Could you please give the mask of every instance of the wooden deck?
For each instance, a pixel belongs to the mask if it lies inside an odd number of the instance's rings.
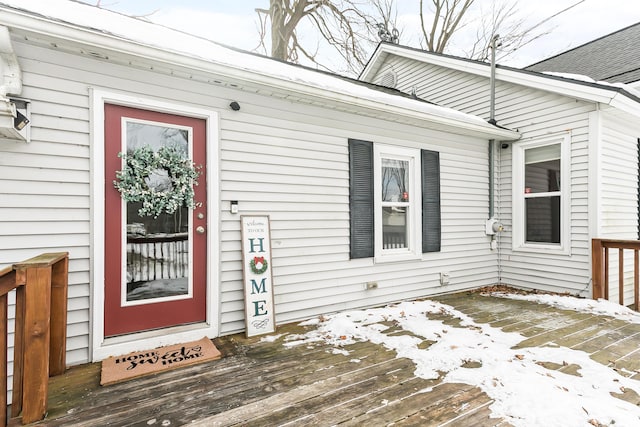
[[[491,399],[477,387],[418,378],[414,374],[415,366],[411,360],[395,357],[395,352],[368,342],[348,346],[349,355],[337,354],[324,344],[284,348],[281,338],[271,343],[236,335],[213,340],[225,357],[220,360],[105,387],[99,386],[99,363],[70,368],[66,374],[51,379],[48,417],[39,425],[60,426],[176,426],[185,424],[203,426],[270,426],[283,425],[326,426],[339,424],[348,426],[371,425],[460,426],[508,426],[508,422],[490,417]],[[640,326],[606,317],[555,309],[548,306],[469,293],[462,293],[437,298],[472,317],[478,323],[489,323],[506,331],[518,332],[528,338],[521,346],[543,345],[549,342],[589,352],[594,360],[614,367],[627,376],[640,379]],[[297,325],[286,325],[278,328],[277,334],[305,332],[305,328]],[[640,395],[626,392],[618,397],[640,405]],[[567,371],[576,370],[574,365],[555,367]]]

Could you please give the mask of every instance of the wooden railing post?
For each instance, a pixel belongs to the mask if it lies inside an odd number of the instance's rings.
[[[68,282],[68,257],[65,256],[52,265],[51,290],[51,314],[50,357],[49,361],[50,375],[53,376],[63,374],[66,368],[66,342],[67,320]]]
[[[25,298],[23,372],[23,387],[22,423],[30,423],[40,420],[45,416],[48,391],[49,365],[50,320],[51,280],[51,266],[26,267]]]
[[[8,326],[5,320],[8,319],[8,302],[7,293],[14,287],[15,281],[15,272],[10,268],[0,270],[0,412],[0,426],[7,426],[7,392],[8,360],[7,356],[8,340]]]
[[[14,355],[14,376],[12,410],[12,417],[21,416],[23,425],[43,419],[46,413],[49,375],[63,373],[66,365],[66,335],[68,271],[68,253],[49,253],[43,254],[13,266],[16,276],[16,305]]]
[[[605,297],[604,290],[604,280],[603,257],[603,248],[601,239],[592,239],[592,295],[595,300]]]
[[[7,318],[8,312],[8,299],[6,295],[0,295],[0,319],[2,319],[0,326],[0,395],[0,426],[7,426],[7,387],[8,365],[7,355],[8,337],[7,324],[3,320]]]
[[[624,305],[624,249],[619,247],[618,252],[618,281],[619,303],[620,305]]]
[[[15,316],[14,347],[13,376],[13,381],[11,415],[12,418],[18,417],[22,410],[23,398],[23,383],[24,361],[24,337],[25,305],[25,292],[24,285],[17,287],[15,295],[16,300],[15,305]],[[26,280],[24,271],[16,271],[16,283],[24,284]]]

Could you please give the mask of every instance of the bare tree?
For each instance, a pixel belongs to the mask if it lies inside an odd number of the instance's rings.
[[[481,10],[479,25],[477,24],[476,41],[465,53],[468,58],[486,61],[489,55],[488,47],[493,36],[500,35],[500,48],[498,54],[498,60],[504,59],[519,49],[551,32],[553,28],[544,29],[543,25],[552,19],[584,2],[586,0],[578,0],[571,5],[546,17],[537,23],[530,24],[519,10],[517,0],[493,0],[489,12]]]
[[[429,0],[433,6],[433,17],[429,26],[425,19],[424,1],[420,0],[420,20],[426,49],[433,52],[443,53],[449,43],[451,38],[458,30],[464,26],[463,19],[475,0]]]
[[[469,48],[465,49],[465,55],[469,58],[485,61],[489,58],[489,48],[493,35],[500,35],[499,45],[501,51],[509,50],[524,42],[524,39],[529,37],[523,28],[525,20],[516,16],[518,11],[517,6],[517,0],[499,2],[492,0],[489,13],[482,9],[480,16],[478,25],[476,25],[476,34],[475,41]],[[540,37],[541,35],[530,36],[530,41]]]
[[[401,33],[397,28],[397,8],[396,10],[395,0],[371,0],[375,18],[377,20],[375,25],[378,30],[377,32],[378,40],[392,43],[399,44]]]
[[[382,24],[388,29],[394,18],[394,0],[270,0],[268,9],[256,9],[260,20],[260,41],[259,48],[274,58],[297,63],[304,58],[322,67],[327,68],[318,62],[317,56],[320,44],[325,42],[337,52],[345,63],[350,72],[358,71],[365,64],[379,28],[376,24]],[[319,32],[319,37],[314,46],[305,44],[299,36],[300,25],[305,21],[312,25]],[[269,40],[270,46],[266,46]]]
[[[500,35],[500,48],[498,54],[498,59],[503,59],[522,47],[550,33],[552,29],[544,29],[542,25],[563,13],[584,2],[586,0],[577,0],[571,5],[546,17],[535,24],[530,24],[530,20],[520,12],[518,8],[519,0],[491,0],[488,9],[481,7],[488,2],[481,0],[430,0],[432,17],[430,22],[425,21],[425,2],[420,0],[420,16],[425,48],[430,51],[442,53],[450,47],[452,37],[467,25],[475,27],[475,39],[463,52],[466,57],[479,60],[487,60],[489,55],[489,48],[490,42],[495,35]],[[482,6],[477,10],[473,10],[472,6]]]

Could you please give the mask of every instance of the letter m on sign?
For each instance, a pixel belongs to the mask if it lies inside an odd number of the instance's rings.
[[[266,293],[266,279],[262,278],[259,284],[253,279],[251,279],[251,286],[252,290],[251,293],[252,295],[258,293]]]

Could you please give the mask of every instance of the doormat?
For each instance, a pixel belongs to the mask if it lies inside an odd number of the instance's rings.
[[[197,341],[162,347],[152,350],[134,352],[120,356],[108,358],[102,361],[101,379],[100,384],[104,386],[151,374],[221,358],[221,353],[209,338],[205,337]]]

